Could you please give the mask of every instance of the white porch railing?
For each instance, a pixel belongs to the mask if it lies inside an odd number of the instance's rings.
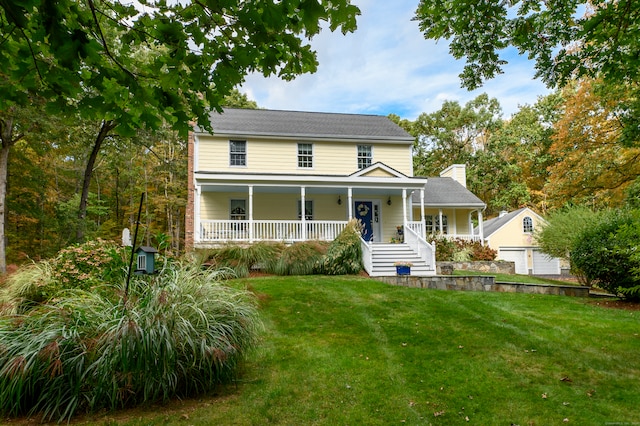
[[[448,239],[454,240],[458,239],[468,241],[482,241],[481,235],[461,234],[443,234],[444,237]],[[407,222],[407,227],[413,231],[418,235],[423,238],[425,238],[424,231],[425,233],[425,229],[421,221],[414,221],[412,222]]]
[[[329,241],[335,239],[346,226],[348,221],[326,221],[312,220],[306,221],[304,227],[302,221],[286,220],[255,220],[251,222],[247,220],[202,220],[200,228],[199,242],[205,243],[210,242],[241,241],[285,241],[289,242],[311,240],[315,239]]]
[[[404,240],[405,244],[407,244],[417,253],[419,257],[425,260],[427,264],[433,268],[435,268],[436,263],[435,250],[435,245],[429,243],[422,237],[417,233],[408,226],[404,234]]]

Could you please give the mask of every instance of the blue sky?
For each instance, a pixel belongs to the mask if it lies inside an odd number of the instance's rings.
[[[310,42],[318,55],[319,65],[317,73],[303,75],[291,82],[282,81],[275,77],[267,79],[260,75],[249,75],[241,89],[262,108],[289,110],[387,115],[393,113],[412,121],[422,112],[429,113],[440,109],[444,100],[454,100],[462,104],[485,92],[500,102],[506,118],[518,110],[519,105],[536,103],[537,97],[551,93],[539,80],[533,80],[533,63],[525,57],[512,54],[505,58],[510,61],[504,74],[488,82],[480,89],[470,92],[460,87],[459,75],[465,62],[454,60],[449,53],[447,40],[434,41],[424,39],[416,21],[412,21],[419,0],[351,0],[361,11],[356,32],[343,36],[340,31],[333,33],[325,29]]]

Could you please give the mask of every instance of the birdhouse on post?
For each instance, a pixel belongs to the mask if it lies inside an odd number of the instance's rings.
[[[155,254],[159,252],[155,248],[147,246],[141,246],[136,250],[137,258],[137,267],[135,271],[136,274],[153,274],[155,271]]]

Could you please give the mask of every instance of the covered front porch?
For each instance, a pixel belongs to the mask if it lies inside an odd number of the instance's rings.
[[[194,239],[195,247],[215,246],[225,242],[283,241],[288,243],[315,239],[329,241],[335,239],[351,219],[357,219],[361,222],[363,239],[368,242],[387,242],[397,238],[399,233],[408,225],[422,236],[426,236],[424,214],[414,219],[412,194],[423,194],[427,179],[408,177],[381,164],[377,164],[348,176],[234,174],[196,173],[195,190]]]

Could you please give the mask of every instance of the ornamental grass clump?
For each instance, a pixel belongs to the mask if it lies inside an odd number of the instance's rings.
[[[281,253],[285,250],[285,245],[281,243],[258,242],[247,246],[243,246],[236,244],[229,244],[217,249],[213,249],[204,254],[205,259],[204,262],[217,269],[227,269],[235,277],[247,277],[252,268],[259,268],[265,270],[272,270],[280,257]]]
[[[278,275],[308,275],[320,273],[324,256],[330,244],[323,241],[313,241],[298,242],[285,247],[276,260],[265,268],[266,272]]]
[[[0,318],[0,410],[4,415],[41,414],[44,420],[66,420],[79,411],[112,409],[202,393],[233,377],[238,362],[256,342],[260,327],[255,301],[248,292],[220,285],[215,271],[204,271],[197,265],[168,263],[155,277],[133,277],[127,298],[106,296],[124,296],[122,285],[113,291],[89,291],[77,288],[64,291],[47,304],[37,306],[23,314],[6,315]]]

